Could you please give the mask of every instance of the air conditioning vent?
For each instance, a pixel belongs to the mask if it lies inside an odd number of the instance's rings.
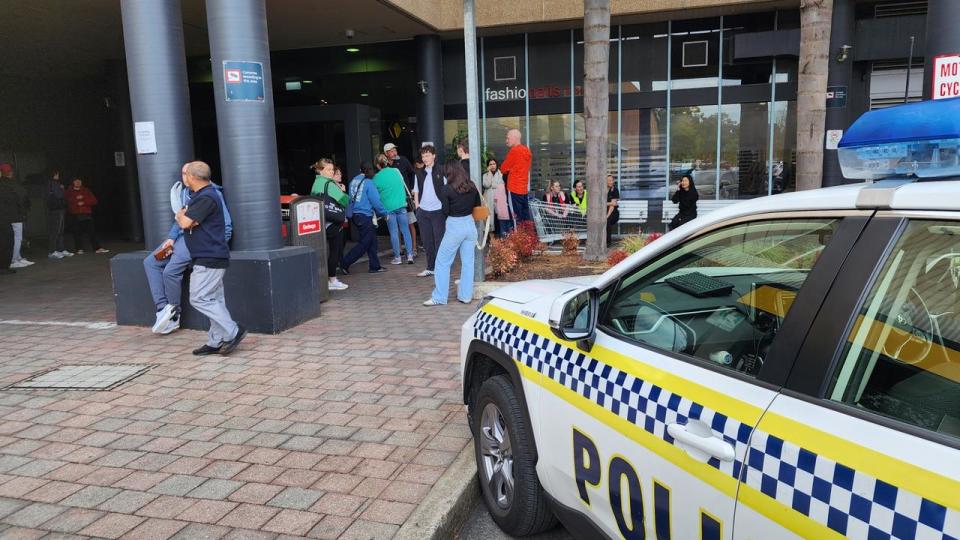
[[[916,15],[926,15],[927,11],[927,0],[915,0],[911,1],[901,1],[880,3],[875,6],[875,18],[898,17]]]

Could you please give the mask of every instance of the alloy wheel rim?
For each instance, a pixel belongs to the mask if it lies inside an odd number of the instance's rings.
[[[494,403],[487,403],[481,414],[479,440],[481,457],[483,469],[483,480],[487,487],[487,491],[500,509],[508,509],[512,503],[514,495],[513,454],[508,430],[501,411]]]

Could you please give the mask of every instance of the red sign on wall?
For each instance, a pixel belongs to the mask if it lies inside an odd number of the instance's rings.
[[[947,54],[934,57],[933,62],[933,69],[931,93],[933,99],[940,99],[960,97],[960,54]]]

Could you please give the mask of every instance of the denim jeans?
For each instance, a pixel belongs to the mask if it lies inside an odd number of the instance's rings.
[[[144,267],[153,300],[158,311],[164,308],[168,303],[180,307],[183,276],[191,261],[190,253],[186,246],[184,236],[181,235],[175,242],[173,254],[168,259],[157,261],[152,252],[143,260]]]
[[[387,223],[387,227],[390,235],[391,245],[395,258],[401,258],[400,245],[400,235],[402,235],[403,240],[408,256],[413,253],[413,249],[407,211],[404,207],[390,213]]]
[[[437,254],[435,272],[435,288],[432,294],[432,299],[438,303],[446,305],[448,298],[451,265],[458,251],[460,253],[461,265],[460,281],[457,293],[458,299],[464,302],[470,302],[473,296],[474,274],[475,243],[478,239],[477,226],[471,214],[467,216],[446,218],[446,229]]]
[[[13,262],[17,262],[23,259],[21,255],[21,247],[23,235],[23,222],[18,222],[11,225],[14,236],[13,253],[12,258]]]
[[[356,227],[359,235],[358,243],[346,254],[341,262],[341,267],[347,269],[361,257],[365,252],[368,256],[369,262],[369,270],[379,270],[381,266],[377,253],[377,244],[376,229],[372,222],[372,216],[368,216],[364,214],[356,213],[351,218],[352,225]]]

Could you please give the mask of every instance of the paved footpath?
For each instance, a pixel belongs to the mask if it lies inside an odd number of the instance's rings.
[[[323,316],[277,336],[250,335],[230,357],[195,358],[189,352],[204,342],[204,333],[181,330],[169,336],[154,336],[148,329],[96,324],[113,322],[113,304],[107,257],[90,254],[60,261],[39,260],[36,266],[0,278],[0,389],[46,369],[68,364],[130,363],[155,365],[145,374],[110,391],[0,390],[0,537],[5,538],[269,538],[290,536],[351,539],[392,537],[470,440],[460,396],[458,365],[459,325],[475,307],[457,304],[429,309],[419,304],[429,296],[432,280],[414,277],[423,265],[388,266],[387,274],[368,275],[362,262],[353,274],[340,279],[352,286],[323,305]]]

